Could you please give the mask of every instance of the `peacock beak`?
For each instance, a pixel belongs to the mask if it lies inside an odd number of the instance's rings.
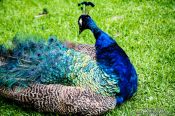
[[[79,27],[79,36],[83,31],[84,29],[80,26]]]

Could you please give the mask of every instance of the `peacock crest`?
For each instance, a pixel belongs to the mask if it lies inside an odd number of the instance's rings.
[[[78,7],[79,5],[81,12],[82,10],[82,14],[84,14],[88,15],[91,8],[95,6],[94,3],[90,2],[80,2],[82,3],[78,3]]]

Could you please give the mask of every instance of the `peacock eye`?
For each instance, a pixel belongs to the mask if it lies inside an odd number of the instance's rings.
[[[79,22],[80,25],[82,25],[82,19],[80,19]]]

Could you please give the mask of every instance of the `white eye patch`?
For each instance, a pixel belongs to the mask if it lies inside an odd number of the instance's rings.
[[[79,23],[82,27],[82,19],[81,20],[80,18]]]

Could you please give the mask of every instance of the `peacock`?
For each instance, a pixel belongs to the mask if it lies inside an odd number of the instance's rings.
[[[0,47],[0,57],[1,61],[0,66],[0,95],[13,100],[25,106],[33,107],[39,111],[44,112],[57,112],[60,114],[70,114],[93,115],[99,115],[115,108],[115,106],[121,104],[128,99],[132,97],[137,90],[137,82],[138,80],[135,68],[122,48],[117,44],[115,40],[97,26],[94,20],[85,12],[78,18],[79,32],[80,34],[87,29],[91,30],[96,40],[95,44],[94,46],[86,44],[76,44],[69,42],[62,42],[55,36],[50,36],[47,42],[42,40],[36,41],[35,37],[30,37],[24,40],[17,36],[14,37],[13,41],[14,49],[8,49],[2,45]],[[95,5],[90,2],[84,2],[78,5],[93,6]]]

